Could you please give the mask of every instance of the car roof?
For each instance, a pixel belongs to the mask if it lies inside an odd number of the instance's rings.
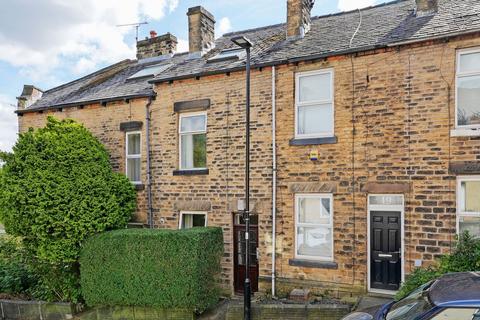
[[[433,283],[429,289],[429,295],[430,299],[435,305],[445,307],[480,307],[480,273],[476,272],[465,272],[461,273],[450,273],[441,277]]]

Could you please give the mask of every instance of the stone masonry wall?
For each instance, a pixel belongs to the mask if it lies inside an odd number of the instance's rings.
[[[367,182],[408,183],[410,192],[405,193],[405,271],[410,273],[417,258],[426,266],[440,255],[450,251],[456,232],[456,177],[449,173],[449,164],[453,161],[480,161],[480,137],[450,137],[450,129],[454,128],[455,110],[455,70],[456,50],[480,45],[478,36],[448,42],[439,42],[363,54],[356,57],[335,57],[322,61],[279,67],[277,76],[278,166],[278,209],[277,276],[281,279],[309,280],[344,288],[367,287],[367,193],[361,191]],[[289,266],[289,259],[294,258],[294,196],[288,185],[301,182],[334,183],[338,189],[334,194],[334,257],[339,269],[320,269]],[[333,68],[335,73],[335,133],[339,142],[331,145],[303,146],[289,146],[289,140],[294,137],[294,72],[316,70],[322,68]],[[319,152],[319,161],[310,161],[308,155],[313,149]]]
[[[367,195],[363,188],[369,183],[401,183],[408,186],[405,196],[405,271],[410,273],[417,258],[426,266],[440,255],[451,250],[456,232],[456,177],[447,170],[452,161],[480,161],[480,137],[451,137],[450,130],[454,128],[455,110],[455,62],[457,49],[480,46],[479,34],[444,42],[439,41],[362,53],[355,56],[342,56],[311,62],[278,66],[276,73],[278,181],[277,198],[277,274],[280,290],[282,285],[365,290],[367,283]],[[159,96],[152,106],[152,166],[154,223],[158,228],[178,228],[180,208],[202,208],[208,212],[208,225],[224,228],[225,254],[222,263],[222,282],[231,291],[233,278],[232,215],[238,199],[243,199],[244,175],[244,72],[236,72],[155,85]],[[271,272],[271,165],[271,67],[252,71],[252,198],[259,216],[260,276],[263,280],[262,289],[268,291]],[[335,186],[333,206],[334,216],[334,259],[338,266],[337,270],[290,266],[288,261],[294,257],[294,196],[292,186],[308,186],[315,188],[326,184]],[[294,136],[294,109],[295,72],[333,68],[335,75],[335,134],[338,139],[336,144],[305,146],[290,146],[289,142]],[[43,125],[46,116],[71,117],[85,124],[108,146],[115,169],[124,171],[124,135],[119,130],[119,123],[131,120],[145,121],[145,100],[134,100],[130,105],[125,103],[87,106],[83,109],[67,108],[62,112],[29,113],[19,118],[21,131]],[[210,174],[198,176],[174,176],[172,172],[178,168],[178,114],[172,109],[175,102],[211,98],[207,124],[207,164]],[[307,155],[313,150],[319,151],[319,161],[311,161]],[[145,210],[141,209],[137,219],[145,219]],[[145,208],[142,199],[139,208]]]
[[[232,231],[233,213],[237,208],[236,201],[244,198],[245,140],[245,73],[239,72],[229,76],[221,75],[204,78],[176,81],[172,84],[165,83],[156,86],[156,91],[160,93],[157,99],[152,105],[152,167],[155,226],[162,228],[179,228],[179,204],[187,211],[202,207],[206,208],[209,226],[219,226],[223,228],[225,245],[225,251],[222,263],[222,278],[224,287],[231,291],[233,287],[233,236]],[[255,210],[259,214],[260,274],[267,274],[269,269],[271,241],[271,168],[272,164],[271,125],[271,74],[270,69],[252,70],[251,122],[251,197]],[[173,171],[179,169],[179,151],[178,139],[179,113],[174,113],[174,102],[210,99],[212,104],[207,111],[207,159],[208,175],[188,176],[173,176]]]

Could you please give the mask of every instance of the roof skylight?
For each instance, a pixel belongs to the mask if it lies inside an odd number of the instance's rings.
[[[134,79],[138,78],[155,76],[169,68],[172,65],[166,64],[168,65],[156,65],[144,68],[129,77],[128,79]]]
[[[245,50],[243,49],[228,49],[222,51],[216,55],[212,57],[207,60],[209,62],[215,62],[234,59],[238,60],[244,56],[245,54]]]

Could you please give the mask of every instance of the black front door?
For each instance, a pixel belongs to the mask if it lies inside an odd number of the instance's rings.
[[[401,278],[401,212],[394,212],[370,211],[371,221],[371,233],[370,238],[371,260],[370,270],[371,278],[371,289],[377,289],[390,290],[394,291],[399,289]]]

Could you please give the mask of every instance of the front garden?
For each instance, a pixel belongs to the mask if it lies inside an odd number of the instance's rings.
[[[104,146],[83,126],[71,120],[61,121],[48,117],[47,126],[21,134],[12,152],[0,154],[4,165],[0,170],[0,218],[8,234],[0,238],[0,303],[3,299],[28,301],[15,304],[12,309],[18,310],[16,316],[22,319],[21,310],[26,314],[39,311],[39,318],[46,318],[42,313],[49,305],[30,301],[64,302],[75,305],[73,313],[79,310],[79,306],[127,306],[150,307],[158,309],[180,309],[191,313],[204,311],[219,301],[219,291],[217,281],[223,249],[223,236],[220,228],[196,228],[189,230],[165,230],[125,229],[136,209],[136,194],[133,186],[125,176],[114,172],[110,163],[110,157]]]

